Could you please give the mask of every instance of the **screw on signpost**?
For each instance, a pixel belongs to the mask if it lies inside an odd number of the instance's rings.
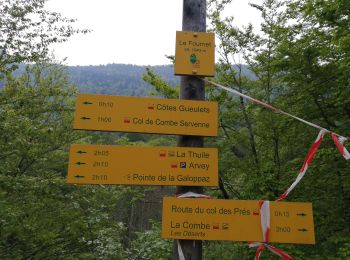
[[[183,12],[182,29],[183,31],[202,32],[206,32],[206,0],[183,0]],[[180,99],[199,100],[204,100],[205,96],[204,85],[203,81],[195,76],[181,76],[180,95]],[[202,259],[202,241],[198,240],[179,240],[180,245],[185,259],[189,259],[193,260]],[[179,136],[178,141],[178,147],[203,147],[203,137],[195,136]],[[178,186],[176,192],[177,194],[181,194],[190,191],[197,193],[203,193],[203,187],[182,186]],[[174,259],[180,259],[178,250],[177,241],[174,241],[174,251],[173,255]],[[196,55],[190,55],[190,62],[194,64],[197,60]]]

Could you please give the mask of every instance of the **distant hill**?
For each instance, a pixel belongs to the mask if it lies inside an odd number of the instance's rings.
[[[118,95],[141,96],[147,96],[152,89],[149,83],[143,81],[142,77],[146,70],[147,66],[141,66],[121,64],[107,64],[109,65],[89,66],[76,66],[68,67],[71,79],[78,87],[80,93],[88,93],[109,94]],[[156,74],[161,75],[163,79],[172,85],[176,85],[179,84],[179,77],[173,76],[173,67],[169,65],[165,65],[163,66],[154,66],[150,67]]]
[[[88,66],[68,66],[67,69],[70,75],[71,80],[78,88],[80,93],[107,94],[114,95],[137,96],[148,96],[152,88],[149,83],[143,81],[142,77],[146,72],[146,68],[151,68],[153,72],[160,76],[171,85],[178,85],[181,79],[173,74],[173,66],[169,65],[149,66],[142,66],[122,64],[106,64],[108,65]],[[25,64],[20,64],[18,69],[13,74],[16,76],[25,70]],[[3,86],[5,81],[0,81],[0,90]]]
[[[149,83],[145,82],[142,78],[146,71],[147,67],[151,68],[154,73],[162,77],[165,81],[174,86],[180,84],[180,77],[174,75],[173,66],[169,65],[151,66],[142,66],[122,64],[106,64],[108,65],[88,66],[68,66],[67,69],[70,75],[70,78],[73,83],[77,85],[80,93],[105,94],[113,95],[136,96],[148,96],[152,88]],[[243,74],[252,79],[255,79],[254,75],[248,70],[247,66],[243,66]],[[23,63],[14,74],[17,75],[25,69]],[[2,86],[4,82],[0,82],[0,90]]]

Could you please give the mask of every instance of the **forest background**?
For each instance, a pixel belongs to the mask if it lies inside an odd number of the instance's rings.
[[[72,124],[78,86],[72,82],[80,74],[68,73],[76,69],[63,66],[49,55],[48,47],[53,43],[65,41],[74,33],[88,33],[88,30],[74,28],[74,21],[44,10],[45,0],[1,0],[0,17],[0,157],[0,259],[167,259],[171,257],[172,241],[160,239],[161,196],[174,193],[173,187],[156,187],[89,185],[83,186],[66,185],[65,181],[70,143],[83,143],[146,146],[176,146],[176,136],[171,136],[73,131]],[[346,0],[265,0],[262,5],[251,5],[260,11],[263,21],[260,32],[256,33],[250,24],[240,29],[235,27],[233,17],[221,18],[220,14],[231,0],[209,0],[208,5],[209,30],[216,33],[219,59],[216,65],[216,82],[254,97],[345,136],[350,136],[350,2]],[[318,130],[245,101],[228,93],[207,86],[205,99],[219,102],[219,137],[205,139],[206,146],[219,148],[220,187],[205,189],[205,193],[219,198],[247,200],[275,200],[294,180],[311,145],[317,136]],[[316,245],[277,245],[297,259],[348,259],[350,255],[350,167],[339,153],[327,134],[304,179],[290,195],[288,201],[313,202]],[[86,92],[122,95],[153,95],[166,98],[178,98],[177,81],[163,73],[164,79],[157,68],[142,68],[143,79],[148,85],[131,85],[129,80],[118,83],[103,76],[104,85],[93,87],[96,77],[90,78],[90,85],[86,82]],[[251,259],[255,249],[248,249],[247,243],[212,241],[204,243],[204,259]],[[116,65],[105,66],[107,74],[114,75],[128,73]],[[260,259],[272,259],[277,256],[265,251]],[[19,70],[22,63],[31,64]]]

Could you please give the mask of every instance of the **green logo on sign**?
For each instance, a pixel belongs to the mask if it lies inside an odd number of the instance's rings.
[[[197,60],[197,58],[195,54],[191,54],[190,57],[190,62],[193,64],[195,64]]]

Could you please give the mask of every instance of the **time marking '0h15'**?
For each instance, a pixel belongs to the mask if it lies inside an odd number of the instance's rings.
[[[167,197],[163,199],[162,230],[162,238],[205,240],[217,240],[250,241],[263,242],[261,227],[259,208],[259,201],[228,200],[210,199],[184,199]],[[287,243],[310,244],[315,244],[314,228],[312,210],[312,203],[280,202],[270,202],[270,229],[269,242],[276,242]],[[303,213],[303,217],[299,216]]]

